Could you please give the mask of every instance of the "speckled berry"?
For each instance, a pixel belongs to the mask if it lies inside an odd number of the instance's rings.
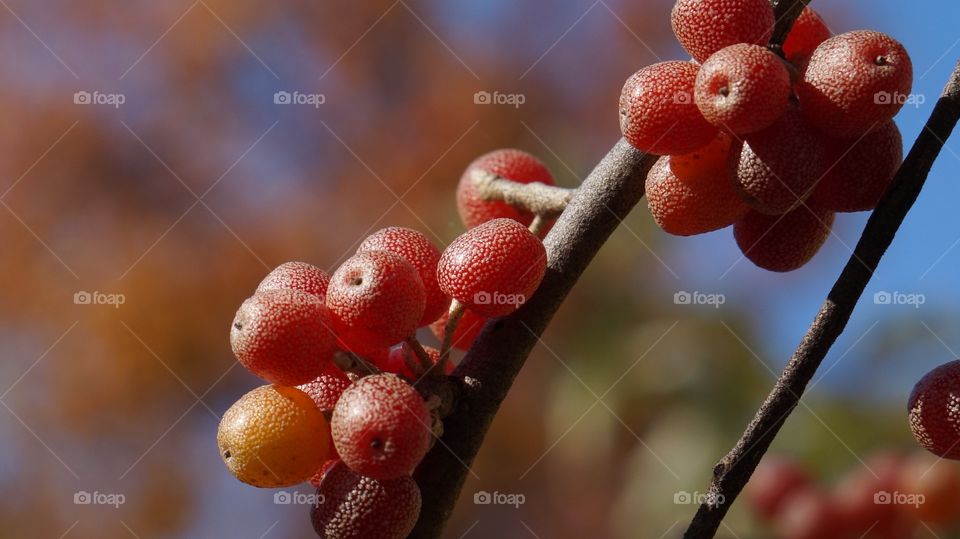
[[[553,177],[545,165],[533,155],[517,149],[499,149],[480,156],[469,165],[461,177],[458,186],[456,196],[458,212],[466,228],[472,228],[484,222],[498,218],[509,218],[529,226],[534,218],[533,214],[513,207],[505,202],[484,200],[477,194],[472,177],[472,172],[479,169],[503,177],[512,181],[525,184],[537,182],[549,185],[555,185]]]
[[[628,79],[623,88],[619,104],[619,114],[621,131],[625,139],[632,145],[642,151],[659,155],[668,155],[688,153],[705,145],[713,139],[718,129],[705,120],[694,100],[694,85],[699,66],[691,62],[677,61],[667,61],[648,66],[638,71]]]
[[[796,87],[803,113],[817,129],[830,136],[844,138],[857,137],[893,118],[906,101],[912,85],[912,65],[908,54],[899,42],[880,32],[862,30],[842,34],[828,39],[817,47],[804,70],[802,80]]]
[[[480,316],[467,308],[458,323],[454,332],[451,343],[453,348],[461,350],[468,350],[476,339],[487,322],[487,318]],[[435,322],[431,324],[430,329],[437,339],[442,341],[448,319],[448,314],[444,314]]]
[[[389,480],[378,480],[358,474],[341,462],[336,462],[326,473],[320,483],[317,492],[319,502],[312,508],[311,519],[314,529],[319,536],[326,539],[406,539],[418,520],[421,507],[421,496],[419,488],[414,480],[407,476]]]
[[[351,385],[350,379],[338,368],[331,363],[320,376],[313,380],[304,384],[298,385],[297,388],[309,395],[321,412],[331,412],[345,389]]]
[[[338,335],[348,349],[362,354],[371,350],[385,349],[411,335],[418,326],[425,310],[426,292],[418,272],[409,262],[399,255],[388,251],[369,251],[356,254],[341,265],[332,276],[326,299],[326,303],[334,319]]]
[[[294,261],[284,263],[273,270],[263,279],[257,288],[258,291],[277,289],[288,289],[297,290],[322,297],[325,296],[330,278],[324,271],[317,267],[304,262]]]
[[[816,48],[824,41],[831,37],[831,32],[817,12],[809,7],[805,7],[794,23],[782,47],[786,59],[799,67],[803,67]]]
[[[268,488],[290,486],[306,481],[315,474],[327,457],[329,445],[329,427],[327,421],[307,394],[295,388],[273,385],[258,387],[244,395],[224,413],[219,425],[217,439],[221,456],[230,471],[240,480],[254,486]]]
[[[678,40],[685,50],[698,62],[703,62],[711,55],[722,48],[739,43],[766,45],[770,39],[775,23],[773,10],[768,0],[677,0],[671,14],[671,25]]]
[[[937,367],[925,375],[915,386],[908,400],[909,421],[912,433],[918,442],[931,453],[944,458],[960,460],[960,360],[954,360]]]
[[[437,281],[436,270],[440,255],[440,251],[424,234],[412,229],[400,227],[390,227],[381,230],[367,237],[360,245],[357,253],[379,250],[389,251],[399,255],[409,262],[417,271],[425,288],[426,298],[424,313],[419,322],[418,326],[426,326],[433,322],[449,309],[451,299],[441,290]]]
[[[438,267],[438,279],[444,292],[456,299],[481,316],[490,317],[506,316],[518,308],[535,292],[543,278],[546,268],[546,252],[542,242],[525,227],[511,219],[496,219],[485,223],[468,231],[456,239],[442,254]]]
[[[395,375],[387,373],[363,377],[343,392],[334,410],[331,421],[332,434],[335,446],[342,459],[351,469],[363,475],[379,479],[390,479],[410,474],[419,463],[429,448],[431,440],[431,416],[420,394],[404,380]]]
[[[284,290],[276,289],[257,292],[243,303],[237,312],[231,327],[230,338],[233,351],[240,363],[256,375],[272,383],[292,386],[307,382],[319,376],[329,364],[335,350],[336,338],[332,330],[333,326],[328,311],[320,297],[296,290]]]
[[[803,206],[781,216],[766,215],[755,211],[750,211],[734,225],[734,234],[736,241],[744,256],[760,267],[771,271],[782,272],[792,271],[806,264],[817,252],[829,236],[835,213],[814,207],[810,208]]]
[[[744,135],[765,129],[775,122],[786,110],[791,93],[790,75],[783,62],[778,56],[765,47],[743,43],[726,47],[711,55],[702,65],[696,78],[695,89],[695,101],[704,118],[714,125],[738,135]]]

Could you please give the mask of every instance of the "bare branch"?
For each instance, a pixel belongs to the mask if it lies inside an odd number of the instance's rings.
[[[499,200],[534,214],[549,218],[559,215],[566,207],[576,190],[537,182],[524,184],[510,180],[483,170],[478,169],[473,171],[472,178],[479,196],[485,200]]]

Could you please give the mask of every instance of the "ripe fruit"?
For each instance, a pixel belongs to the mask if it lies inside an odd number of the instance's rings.
[[[219,424],[217,439],[221,455],[228,468],[239,480],[257,487],[281,487],[294,485],[307,480],[318,470],[326,458],[329,445],[329,425],[308,395],[295,388],[267,384],[255,389],[244,395],[226,411]]]
[[[794,23],[782,47],[786,59],[799,67],[804,66],[808,58],[821,43],[831,37],[831,32],[817,12],[809,7],[805,7]]]
[[[421,497],[419,488],[414,480],[408,476],[385,481],[359,475],[340,461],[329,469],[320,482],[317,493],[322,501],[312,508],[311,518],[314,529],[319,536],[328,539],[405,539],[417,522],[421,507]]]
[[[812,258],[827,239],[834,219],[834,213],[817,208],[801,207],[782,216],[772,216],[750,211],[734,225],[734,235],[737,243],[744,255],[756,265],[767,270],[781,272],[791,271],[804,265]]]
[[[370,251],[356,254],[341,265],[333,275],[327,292],[326,303],[336,324],[338,335],[348,349],[361,353],[373,350],[383,349],[403,340],[414,332],[423,317],[426,295],[423,283],[416,269],[400,255],[386,251]]]
[[[363,475],[383,480],[410,474],[419,463],[429,448],[432,434],[430,428],[432,422],[430,414],[419,393],[406,382],[395,375],[387,373],[365,377],[357,381],[343,393],[334,410],[331,421],[332,434],[335,446],[343,461],[353,470]]]
[[[695,81],[699,67],[692,62],[668,61],[654,64],[639,70],[626,81],[620,99],[620,125],[624,138],[632,145],[642,151],[660,155],[689,153],[709,143],[717,133],[717,128],[709,124],[700,112],[693,99]]]
[[[912,65],[909,56],[900,43],[881,32],[863,30],[846,33],[830,38],[817,47],[803,72],[803,80],[796,86],[803,113],[817,129],[828,135],[843,138],[857,137],[891,119],[900,110],[912,87]]]
[[[257,287],[257,291],[277,289],[293,289],[323,297],[325,296],[330,278],[324,271],[317,267],[304,262],[293,261],[282,264],[270,272]]]
[[[745,214],[748,208],[734,189],[733,176],[733,166],[730,136],[720,132],[715,140],[703,148],[690,154],[661,157],[653,166],[647,176],[645,189],[649,208],[654,219],[661,228],[669,233],[684,236],[699,234],[723,228],[732,224]],[[739,144],[734,149],[739,156]]]
[[[554,186],[554,180],[550,172],[542,162],[529,153],[514,149],[500,149],[483,155],[472,162],[461,177],[458,186],[456,195],[458,212],[466,228],[472,228],[484,222],[498,218],[511,218],[529,227],[534,217],[533,214],[517,209],[502,201],[484,201],[476,192],[471,173],[478,169],[489,172],[519,183],[529,183],[538,182]]]
[[[838,483],[835,493],[835,505],[853,537],[868,539],[901,539],[911,536],[916,523],[910,515],[904,512],[895,504],[894,495],[905,494],[900,488],[904,460],[903,456],[895,453],[885,453],[871,457],[863,467],[857,466]]]
[[[765,45],[770,39],[775,22],[773,10],[768,0],[677,0],[671,14],[671,25],[678,40],[685,50],[698,62],[702,63],[711,55],[723,48],[738,43]]]
[[[832,211],[849,212],[872,210],[877,204],[891,182],[902,160],[903,149],[901,134],[895,123],[891,120],[857,140],[835,140],[827,145],[826,162],[829,167],[824,176],[818,183],[810,199],[811,203]]]
[[[829,496],[817,488],[812,487],[799,490],[790,497],[774,523],[774,528],[779,539],[846,539],[843,525]]]
[[[396,374],[402,376],[408,380],[416,382],[419,378],[408,366],[404,355],[409,354],[413,361],[419,365],[419,361],[415,353],[407,343],[403,342],[392,347],[385,361],[378,363],[378,365],[383,371]],[[440,351],[432,347],[423,347],[429,357],[434,366],[440,358]],[[445,370],[444,374],[450,374],[453,369],[453,365],[448,361],[445,365]]]
[[[462,316],[457,325],[452,338],[452,347],[464,351],[470,348],[480,333],[487,321],[487,318],[480,316],[467,308]],[[445,329],[448,319],[448,314],[445,314],[429,327],[438,340],[443,340]]]
[[[468,307],[481,316],[492,317],[504,316],[512,312],[525,302],[536,290],[545,274],[546,266],[546,252],[542,242],[525,227],[511,219],[495,219],[469,230],[454,241],[442,254],[438,267],[438,278],[442,290]]]
[[[381,230],[368,237],[363,241],[358,249],[358,253],[380,250],[392,252],[404,258],[417,270],[425,289],[426,295],[425,310],[417,326],[426,326],[435,320],[448,310],[451,302],[450,298],[441,291],[436,276],[436,269],[440,256],[440,252],[432,242],[423,234],[415,230],[399,227],[390,227]]]
[[[958,518],[957,510],[960,499],[960,468],[956,463],[938,458],[928,452],[918,452],[909,456],[902,467],[900,491],[909,495],[922,496],[923,502],[915,505],[904,504],[897,507],[910,514],[914,518],[936,526],[947,527],[957,522]]]
[[[277,290],[259,291],[243,303],[237,312],[231,327],[230,338],[233,351],[240,362],[253,373],[270,382],[290,386],[305,383],[317,377],[325,370],[335,350],[336,338],[332,330],[332,322],[322,299],[317,296],[296,290]]]
[[[799,206],[812,192],[814,186],[821,176],[824,168],[824,145],[820,136],[810,128],[794,108],[790,108],[770,127],[746,137],[741,153],[737,175],[737,183],[740,193],[751,207],[761,212],[771,214],[783,214]]]
[[[311,397],[318,409],[322,412],[331,412],[345,389],[351,385],[351,381],[339,368],[331,364],[316,379],[296,387],[301,390]]]
[[[766,520],[771,520],[778,516],[789,503],[789,498],[798,492],[811,486],[812,482],[808,474],[794,461],[774,456],[767,456],[760,464],[750,479],[746,489],[746,493],[753,509],[760,517]]]
[[[916,440],[929,451],[941,457],[951,459],[960,459],[960,360],[953,360],[934,369],[925,375],[915,386],[909,398],[908,405],[910,426]]]
[[[723,48],[708,58],[702,65],[696,77],[695,88],[695,101],[704,118],[714,125],[739,135],[743,135],[761,130],[773,124],[785,111],[791,94],[790,75],[780,58],[764,46],[742,43]]]

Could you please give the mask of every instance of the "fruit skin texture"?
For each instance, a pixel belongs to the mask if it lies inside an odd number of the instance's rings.
[[[329,423],[316,407],[310,397],[298,389],[275,385],[257,387],[243,396],[226,411],[219,424],[217,438],[221,456],[228,468],[239,480],[254,486],[268,488],[291,486],[307,480],[320,468],[326,458],[329,445]]]
[[[403,355],[410,354],[415,363],[420,363],[413,351],[405,341],[392,347],[385,361],[376,363],[383,371],[396,374],[414,382],[418,381],[420,377],[414,374],[407,365]],[[424,349],[431,361],[435,366],[440,357],[440,351],[436,348],[425,346]],[[453,364],[448,361],[445,365],[445,370],[444,374],[450,375],[453,370]]]
[[[470,174],[477,169],[489,172],[519,183],[529,183],[538,182],[550,185],[556,185],[552,175],[545,165],[533,155],[517,149],[501,149],[490,152],[479,157],[470,164],[460,179],[456,195],[458,212],[466,228],[472,228],[484,222],[498,218],[511,218],[529,227],[534,217],[532,213],[517,209],[502,201],[485,201],[477,194]]]
[[[661,157],[653,166],[647,176],[645,189],[649,208],[654,219],[661,228],[669,233],[682,236],[694,235],[720,229],[733,224],[743,216],[749,208],[742,200],[733,187],[733,159],[730,136],[720,133],[716,140],[705,147],[690,154]],[[739,156],[739,144],[733,150]]]
[[[369,236],[363,241],[358,249],[357,253],[379,250],[389,251],[399,255],[409,262],[417,271],[424,286],[426,297],[425,309],[418,326],[426,326],[438,318],[449,309],[451,299],[442,292],[437,281],[436,270],[440,256],[440,252],[434,244],[423,234],[413,229],[398,227],[388,227]]]
[[[336,338],[332,330],[333,324],[322,298],[302,291],[277,289],[257,292],[243,303],[237,312],[231,327],[230,337],[232,350],[240,362],[253,373],[272,383],[293,386],[307,382],[319,376],[329,364],[335,350]]]
[[[328,539],[405,539],[417,522],[422,502],[419,488],[414,480],[409,476],[383,481],[360,475],[351,470],[343,462],[337,462],[325,473],[317,491],[323,501],[312,508],[311,519],[314,529],[319,536]]]
[[[960,460],[960,360],[955,360],[937,367],[925,375],[915,386],[908,400],[909,422],[913,435],[922,446],[935,455],[949,459]]]
[[[432,434],[429,427],[432,423],[430,414],[419,393],[406,382],[394,374],[387,373],[364,377],[356,382],[342,394],[333,412],[331,423],[332,434],[335,446],[342,459],[352,470],[369,477],[384,480],[411,474],[429,448]]]
[[[796,87],[803,113],[817,129],[830,136],[842,138],[854,138],[893,118],[900,109],[912,86],[912,65],[909,55],[899,42],[880,32],[863,30],[845,33],[826,40],[815,50],[804,70],[802,80]]]
[[[831,32],[817,12],[808,6],[803,9],[795,22],[783,44],[783,51],[786,59],[797,66],[803,66],[818,46],[824,41],[831,37]]]
[[[763,213],[774,215],[785,213],[797,207],[811,194],[816,183],[821,178],[825,165],[825,148],[820,135],[813,131],[794,108],[789,108],[776,122],[766,129],[746,137],[741,151],[736,184],[741,195],[751,207]]]
[[[706,121],[694,102],[694,85],[699,66],[691,62],[677,61],[666,61],[645,67],[633,74],[626,82],[621,93],[619,108],[621,132],[626,140],[639,150],[659,155],[672,155],[692,152],[710,142],[719,130]]]
[[[812,258],[827,239],[834,219],[835,213],[816,208],[801,207],[782,216],[771,216],[752,211],[734,225],[734,235],[737,243],[744,255],[756,265],[770,271],[785,272],[794,270],[804,265]]]
[[[345,348],[362,354],[372,350],[385,349],[411,335],[418,326],[425,310],[426,292],[418,272],[409,262],[399,255],[388,251],[369,251],[356,254],[341,265],[332,276],[326,299],[326,304],[332,315],[339,336]]]
[[[280,265],[269,273],[257,287],[257,291],[277,289],[293,289],[319,296],[324,298],[329,283],[330,277],[321,269],[305,262],[291,261]]]
[[[297,388],[301,390],[311,397],[318,409],[322,412],[331,412],[334,408],[344,390],[351,385],[350,379],[340,370],[335,365],[331,364],[320,376],[313,380],[304,384],[298,385]]]
[[[696,78],[694,95],[697,106],[707,121],[716,126],[739,135],[744,135],[762,130],[775,122],[787,108],[791,92],[790,74],[778,56],[765,47],[742,43],[723,48],[708,58],[702,65]]]
[[[808,474],[794,461],[774,456],[764,458],[750,479],[746,489],[746,493],[753,509],[760,517],[768,521],[777,517],[785,508],[788,504],[791,496],[811,486],[812,482]]]
[[[671,15],[671,25],[678,40],[683,47],[697,62],[702,63],[711,55],[725,47],[739,43],[766,45],[771,37],[775,21],[773,10],[768,0],[678,0],[673,8]]]
[[[487,318],[481,316],[468,309],[466,309],[454,331],[452,339],[452,347],[461,350],[468,350],[479,335],[487,321]],[[448,320],[448,314],[444,314],[435,322],[431,324],[430,329],[437,339],[442,341],[444,334],[446,324]]]
[[[546,251],[541,241],[526,228],[517,222],[509,219],[496,219],[485,223],[466,232],[449,245],[442,255],[438,267],[438,276],[441,288],[446,293],[456,299],[481,316],[494,317],[504,316],[514,311],[534,293],[542,280],[546,269]]]
[[[894,121],[890,120],[863,137],[854,141],[850,140],[835,140],[827,145],[826,163],[829,167],[824,176],[818,183],[810,199],[811,204],[838,212],[851,212],[873,210],[891,182],[902,161],[903,153],[903,146],[901,134]]]

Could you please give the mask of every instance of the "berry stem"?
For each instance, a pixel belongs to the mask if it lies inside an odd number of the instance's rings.
[[[340,350],[334,353],[333,360],[337,367],[345,373],[357,375],[361,377],[373,374],[378,374],[382,371],[371,362],[351,352]]]
[[[448,319],[444,329],[444,333],[440,351],[440,357],[437,363],[438,369],[440,373],[444,373],[452,345],[453,337],[456,329],[465,312],[465,305],[458,300],[454,299],[451,304],[448,315]]]
[[[773,6],[776,23],[773,32],[769,48],[781,57],[785,57],[782,47],[794,23],[804,9],[812,0],[770,0]]]
[[[534,218],[529,227],[530,231],[537,237],[542,239],[543,233],[545,228],[549,221],[549,219],[542,214],[536,214]]]
[[[405,361],[418,378],[427,372],[429,372],[433,369],[434,365],[428,354],[414,334],[406,339],[406,342],[417,359],[417,364],[416,368],[411,367],[412,359],[408,354],[404,354]]]
[[[549,218],[554,217],[562,213],[575,193],[577,189],[559,187],[536,182],[526,184],[513,181],[481,169],[477,169],[472,172],[472,176],[477,192],[482,199],[490,201],[502,201],[514,207],[531,213]]]

